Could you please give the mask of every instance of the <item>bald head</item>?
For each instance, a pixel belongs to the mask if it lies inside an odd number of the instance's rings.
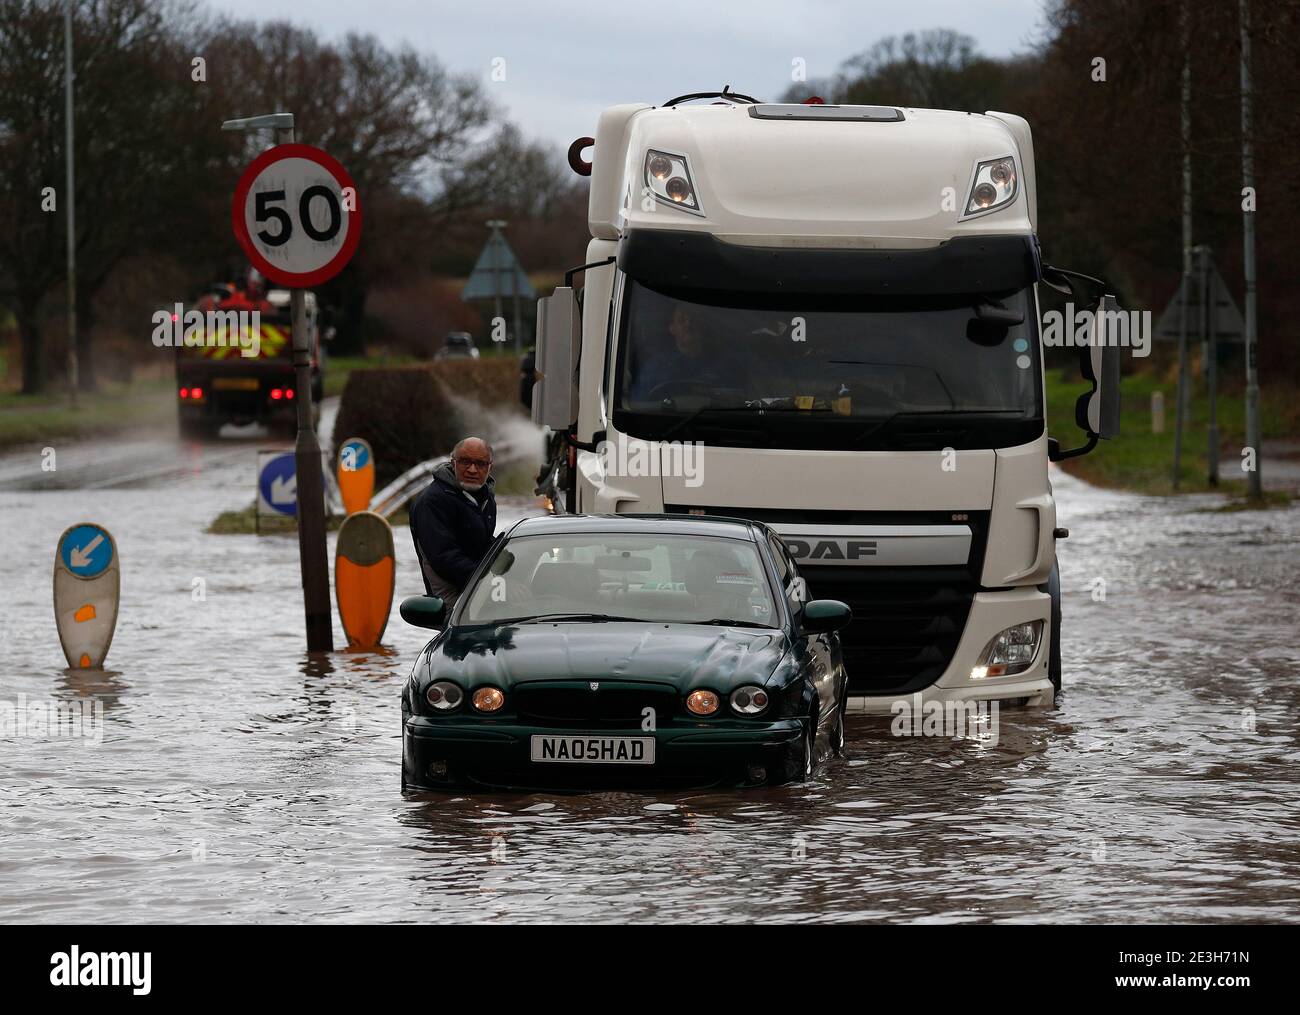
[[[468,436],[459,441],[452,450],[451,460],[458,481],[465,490],[472,492],[481,489],[486,482],[490,473],[492,462],[492,450],[490,444],[481,438],[473,436]]]

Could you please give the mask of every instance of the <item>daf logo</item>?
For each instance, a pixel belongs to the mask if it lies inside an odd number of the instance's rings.
[[[785,541],[792,555],[799,560],[855,560],[877,554],[877,540],[835,539],[824,539],[813,542],[785,536]]]
[[[591,691],[598,691],[600,686],[599,682],[595,681],[589,682],[589,687]]]

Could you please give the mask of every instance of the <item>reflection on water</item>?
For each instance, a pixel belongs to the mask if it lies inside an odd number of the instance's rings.
[[[826,764],[808,786],[666,793],[400,795],[400,685],[429,633],[403,624],[394,609],[382,652],[305,655],[295,539],[205,536],[210,518],[251,498],[254,444],[178,449],[152,441],[126,463],[144,473],[155,456],[166,479],[99,490],[88,505],[84,488],[105,482],[91,455],[60,457],[59,487],[23,488],[23,461],[0,459],[8,551],[0,557],[0,595],[11,633],[2,696],[7,700],[104,700],[102,744],[34,738],[0,740],[0,917],[13,921],[717,920],[1130,921],[1295,920],[1300,909],[1297,582],[1294,572],[1300,512],[1200,514],[1205,500],[1162,501],[1097,491],[1058,475],[1064,542],[1066,692],[1054,711],[1000,710],[997,740],[892,737],[887,718],[849,717],[847,758]],[[112,529],[122,556],[122,611],[106,674],[64,670],[50,608],[50,560],[60,531],[90,516]],[[399,531],[396,604],[422,588],[407,535]],[[192,578],[206,578],[206,601],[191,599]],[[96,483],[78,481],[80,460]]]

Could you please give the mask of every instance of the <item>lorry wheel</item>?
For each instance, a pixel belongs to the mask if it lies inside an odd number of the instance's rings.
[[[1061,630],[1061,598],[1059,566],[1055,561],[1048,580],[1048,591],[1051,598],[1051,636],[1049,646],[1049,676],[1056,692],[1060,692],[1062,685]]]

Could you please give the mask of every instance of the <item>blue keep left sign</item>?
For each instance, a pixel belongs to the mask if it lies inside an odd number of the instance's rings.
[[[273,454],[260,464],[258,480],[259,501],[265,506],[264,514],[268,511],[291,516],[296,514],[297,495],[295,454],[291,452]]]
[[[359,439],[353,439],[344,443],[340,451],[340,460],[345,471],[360,471],[370,462],[370,453],[368,443]]]
[[[81,524],[70,529],[65,533],[58,550],[59,558],[68,571],[80,578],[93,578],[103,573],[113,561],[113,541],[106,530],[96,524]]]

